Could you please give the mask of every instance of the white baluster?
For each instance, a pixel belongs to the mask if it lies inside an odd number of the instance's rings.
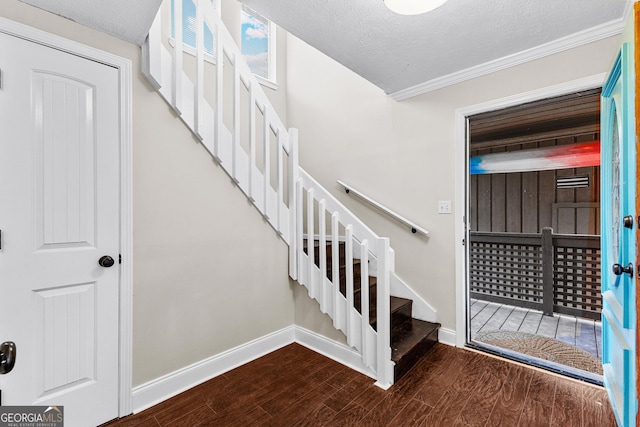
[[[263,164],[264,177],[263,186],[263,214],[265,218],[270,219],[268,208],[268,201],[270,193],[269,189],[270,187],[270,136],[269,117],[270,113],[265,104],[264,109],[263,136],[263,151],[264,149]]]
[[[221,163],[220,148],[224,134],[223,129],[224,125],[223,120],[223,115],[224,105],[223,101],[224,95],[224,53],[222,37],[222,27],[219,21],[215,27],[216,53],[216,91],[215,124],[215,132],[216,134],[214,146],[214,156],[217,161]]]
[[[319,237],[319,254],[320,284],[320,288],[318,293],[321,311],[327,314],[327,302],[328,298],[326,282],[327,258],[326,248],[327,244],[326,227],[326,203],[325,198],[319,201],[318,217]]]
[[[255,202],[253,183],[253,172],[255,167],[256,155],[255,151],[256,139],[256,101],[254,91],[254,87],[250,81],[249,86],[250,101],[249,114],[249,172],[248,179],[249,183],[248,190],[248,196],[251,201]]]
[[[194,110],[195,111],[194,124],[196,136],[201,140],[204,139],[204,124],[203,120],[204,98],[204,53],[205,49],[204,42],[204,23],[203,8],[201,5],[201,0],[195,0],[196,4],[196,79],[195,90],[196,92]]]
[[[183,45],[182,0],[174,0],[173,16],[174,18],[174,39],[175,43],[174,50],[172,100],[172,107],[180,116],[182,109],[182,83],[183,61]]]
[[[289,191],[289,211],[290,233],[290,246],[289,255],[290,275],[294,280],[298,278],[297,261],[298,246],[297,221],[298,201],[297,203],[298,193],[296,186],[298,179],[298,132],[296,128],[291,128],[289,131],[289,156],[288,175],[289,181],[288,185]]]
[[[355,310],[354,305],[354,300],[353,254],[353,228],[351,224],[346,226],[345,258],[346,262],[346,297],[347,301],[346,316],[347,341],[349,345],[354,345],[354,332],[352,312]]]
[[[360,244],[361,258],[361,304],[362,334],[362,355],[363,361],[368,367],[371,363],[371,356],[369,353],[369,331],[370,325],[369,320],[370,316],[369,309],[370,296],[369,279],[369,268],[368,264],[369,254],[368,242],[365,238]]]
[[[233,60],[234,72],[233,95],[233,124],[232,147],[232,177],[236,183],[239,183],[238,170],[238,158],[237,151],[240,144],[240,76],[239,72],[238,59],[234,56]]]
[[[314,299],[316,294],[315,289],[315,265],[314,261],[315,257],[314,250],[315,241],[314,234],[314,191],[312,187],[311,189],[307,190],[307,235],[308,275],[309,280],[308,281],[309,295]]]
[[[303,182],[301,178],[296,181],[296,190],[297,196],[295,213],[296,219],[296,226],[297,230],[296,234],[297,240],[297,272],[298,280],[302,282],[306,279],[302,276],[304,254],[303,250],[304,246],[303,235],[304,234],[303,227]],[[308,283],[308,275],[306,281],[302,283]]]
[[[282,206],[284,202],[283,191],[284,169],[284,164],[283,157],[284,155],[283,140],[286,134],[279,128],[276,136],[277,144],[276,164],[277,170],[276,210],[277,218],[276,229],[282,235]]]
[[[340,248],[339,231],[339,213],[335,211],[332,215],[332,226],[331,230],[332,234],[332,272],[331,274],[333,286],[333,323],[335,328],[340,329],[342,321],[345,317],[338,310],[340,300],[341,300],[339,271],[340,267],[340,257],[339,252]]]

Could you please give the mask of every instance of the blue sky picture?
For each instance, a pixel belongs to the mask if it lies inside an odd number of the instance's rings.
[[[256,14],[248,8],[243,7],[242,14],[242,28],[241,26],[242,41],[241,45],[242,53],[245,57],[253,73],[265,78],[269,78],[268,70],[269,28],[266,19]]]

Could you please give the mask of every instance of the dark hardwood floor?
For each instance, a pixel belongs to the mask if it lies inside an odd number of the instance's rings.
[[[378,426],[522,426],[603,427],[616,425],[605,390],[521,366],[474,352],[438,344],[408,373],[387,392],[377,388],[372,380],[298,344],[292,344],[211,380],[138,414],[109,423],[108,427],[135,427],[256,426]]]

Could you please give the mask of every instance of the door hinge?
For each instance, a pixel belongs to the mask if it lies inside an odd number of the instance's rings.
[[[119,254],[119,264],[122,264],[122,256],[123,255]]]

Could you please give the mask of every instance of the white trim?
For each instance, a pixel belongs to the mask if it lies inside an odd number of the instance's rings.
[[[392,296],[404,298],[412,300],[412,317],[416,319],[436,323],[438,318],[437,312],[429,303],[394,272],[392,271],[390,283],[390,292]]]
[[[265,78],[256,74],[254,74],[254,75],[256,79],[261,85],[271,89],[274,90],[278,90],[279,86],[276,82],[269,79],[265,79]]]
[[[133,404],[134,414],[139,412],[213,378],[294,342],[296,326],[290,326],[236,347],[165,375],[141,385],[133,388]]]
[[[466,109],[456,110],[455,117],[455,190],[454,214],[455,226],[455,276],[456,286],[455,293],[456,323],[455,346],[460,347],[466,346],[467,336],[466,318],[468,302],[467,291],[466,247],[467,231],[466,227],[468,215],[467,190],[467,160],[468,152],[466,142],[467,138],[466,117],[471,114]]]
[[[293,325],[254,340],[214,356],[175,371],[136,387],[133,390],[133,404],[134,412],[138,413],[148,408],[213,378],[290,344],[295,342],[340,363],[375,379],[375,374],[363,364],[361,355],[351,348],[301,327]]]
[[[342,344],[299,326],[295,326],[295,342],[363,374],[375,380],[376,374],[362,362],[362,355],[352,348],[345,344]]]
[[[444,344],[452,346],[457,346],[457,335],[455,330],[444,328],[440,328],[438,332],[438,342]]]
[[[391,93],[390,95],[395,101],[400,101],[472,79],[486,75],[508,68],[545,57],[607,38],[621,34],[625,20],[620,18],[548,43],[538,46],[476,66],[427,81],[411,87]]]
[[[465,220],[467,206],[466,183],[467,178],[466,163],[467,150],[466,145],[466,118],[475,114],[497,110],[508,107],[547,98],[595,88],[601,87],[605,81],[606,73],[603,73],[527,92],[482,103],[457,109],[455,115],[455,204],[456,272],[456,334],[455,342],[458,347],[466,346],[467,301],[466,294],[466,256],[463,241],[466,235]]]
[[[268,49],[269,71],[269,79],[264,79],[263,85],[276,89],[278,88],[277,79],[277,28],[274,22],[269,19],[269,45]]]
[[[8,34],[46,46],[63,51],[117,68],[119,73],[120,147],[120,240],[123,263],[120,268],[119,346],[119,416],[131,414],[132,342],[132,253],[133,240],[132,227],[132,81],[132,63],[128,59],[58,36],[0,17],[0,32]]]
[[[132,69],[131,61],[127,61],[118,67],[120,72],[120,115],[121,119],[120,154],[120,254],[121,258],[120,271],[120,317],[119,321],[120,331],[119,353],[120,361],[120,384],[119,417],[132,413],[133,325],[133,156],[132,152],[133,134],[132,116],[133,112]]]

